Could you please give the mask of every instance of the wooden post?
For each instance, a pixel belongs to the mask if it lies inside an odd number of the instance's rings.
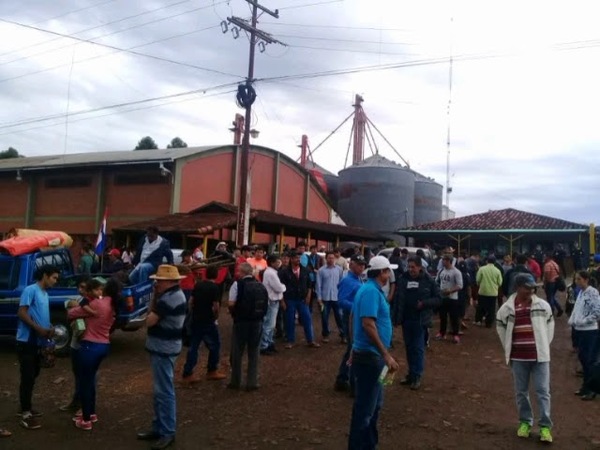
[[[255,224],[252,224],[251,227],[250,239],[250,243],[254,244],[255,242]]]
[[[594,263],[595,258],[596,248],[596,235],[595,224],[591,223],[593,224],[590,224],[589,235],[589,264],[591,268],[595,267],[595,261]]]
[[[208,235],[205,234],[203,238],[203,242],[202,247],[203,245],[203,250],[204,258],[207,259],[208,257]]]
[[[285,235],[285,231],[284,227],[281,227],[280,229],[279,244],[279,256],[281,256],[283,255],[284,243]]]
[[[335,247],[338,248],[339,248],[340,244],[340,240],[339,236],[336,236],[335,243]]]
[[[307,251],[310,247],[311,245],[311,234],[312,233],[308,232],[307,239],[307,248],[308,246]]]

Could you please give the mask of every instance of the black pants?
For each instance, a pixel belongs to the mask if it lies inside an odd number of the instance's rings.
[[[258,368],[259,352],[262,329],[262,321],[254,321],[250,322],[244,322],[234,323],[233,329],[231,359],[231,379],[230,384],[235,387],[241,386],[242,370],[242,358],[247,347],[248,356],[247,377],[247,387],[253,388],[258,386]]]
[[[453,335],[458,336],[460,328],[460,305],[458,299],[443,298],[439,313],[440,315],[440,333],[442,336],[446,334],[447,330],[447,326],[448,316],[450,317],[450,321],[453,333]]]
[[[17,352],[20,368],[20,391],[19,389],[21,412],[31,411],[32,407],[32,398],[35,381],[40,372],[40,358],[38,346],[21,342],[17,342]]]
[[[481,322],[485,317],[485,326],[489,328],[494,323],[496,315],[496,306],[497,296],[487,296],[479,295],[478,305],[477,305],[475,322]]]

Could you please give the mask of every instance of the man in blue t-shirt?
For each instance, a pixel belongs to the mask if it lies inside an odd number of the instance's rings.
[[[37,282],[25,288],[22,293],[18,309],[17,350],[20,368],[20,394],[21,417],[20,425],[27,429],[37,429],[41,427],[38,419],[42,414],[32,409],[32,398],[35,381],[40,372],[40,346],[54,335],[54,330],[51,325],[50,318],[49,302],[47,290],[55,285],[59,276],[59,270],[56,266],[46,265],[40,268],[36,274]]]
[[[368,282],[360,288],[355,297],[351,320],[353,341],[351,362],[355,385],[355,399],[353,407],[348,446],[348,450],[374,450],[378,443],[377,423],[379,412],[383,402],[382,384],[377,381],[385,365],[391,373],[399,369],[399,365],[387,350],[391,347],[392,327],[389,305],[382,289],[389,279],[391,270],[398,268],[383,256],[376,256],[371,259],[367,271]]]

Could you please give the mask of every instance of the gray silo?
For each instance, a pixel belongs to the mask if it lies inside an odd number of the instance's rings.
[[[325,173],[324,172],[323,177],[327,186],[328,195],[332,202],[334,208],[337,212],[338,202],[338,197],[339,185],[340,181],[339,177],[333,174]]]
[[[414,208],[415,176],[411,170],[395,163],[379,155],[375,155],[339,172],[340,180],[338,199],[338,212],[344,221],[350,226],[355,226],[374,231],[385,232],[392,232],[398,229],[413,225]]]
[[[431,179],[423,176],[421,174],[415,173],[416,178],[414,191],[415,195],[414,200],[414,226],[435,222],[442,220],[443,190],[443,186]]]

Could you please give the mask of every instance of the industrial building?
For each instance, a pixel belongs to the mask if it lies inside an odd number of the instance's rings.
[[[130,224],[174,213],[185,213],[213,201],[236,205],[239,197],[240,182],[239,145],[227,145],[176,149],[127,151],[45,156],[0,160],[0,233],[6,233],[12,228],[56,229],[71,233],[78,243],[84,239],[94,241],[105,210],[108,209],[108,231]],[[266,147],[252,146],[250,157],[251,187],[251,206],[255,208],[296,218],[329,223],[332,217],[332,207],[326,194],[309,172],[284,154]],[[256,242],[270,242],[274,237],[260,234],[255,236]],[[231,239],[233,235],[227,228],[221,238]]]

